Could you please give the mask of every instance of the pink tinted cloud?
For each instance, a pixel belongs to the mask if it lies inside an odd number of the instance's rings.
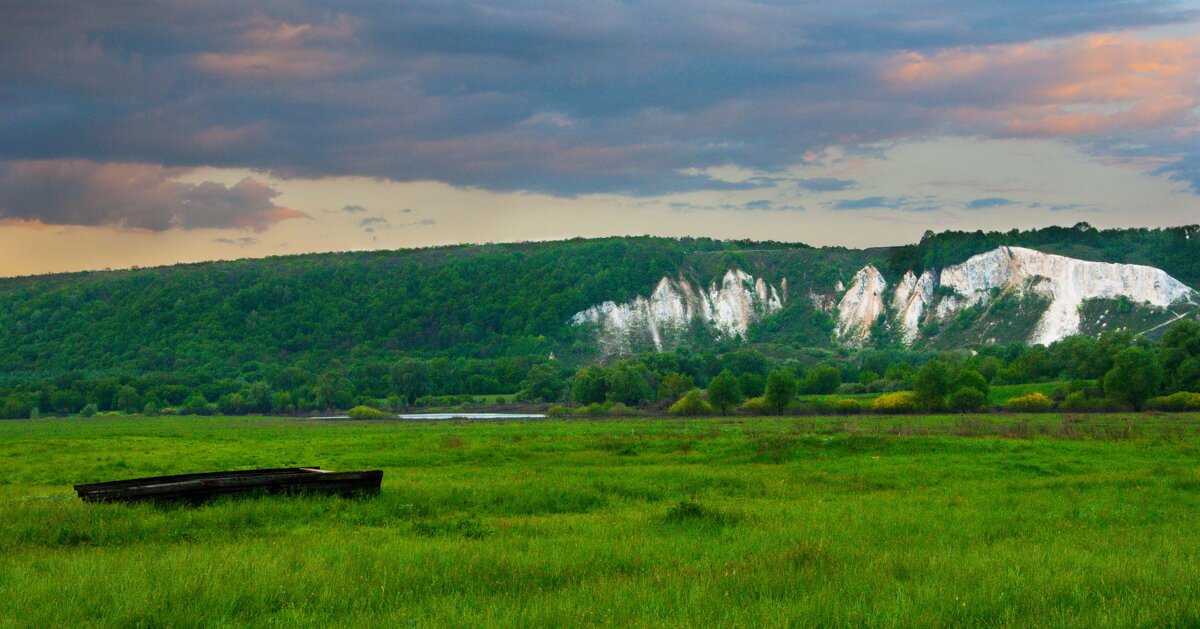
[[[345,16],[338,16],[327,24],[297,24],[256,16],[240,23],[241,31],[232,50],[199,53],[192,58],[194,68],[209,74],[235,79],[317,79],[331,76],[353,69],[358,63],[345,49],[354,42],[354,24]]]
[[[1169,127],[1186,124],[1195,117],[1194,110],[1200,102],[1200,37],[1145,40],[1122,34],[1104,34],[1061,41],[947,49],[931,55],[909,52],[894,56],[884,68],[883,77],[897,92],[941,101],[960,125],[994,134],[1043,137],[1099,135],[1119,131]]]
[[[192,169],[137,163],[101,163],[79,160],[23,160],[0,163],[0,219],[11,225],[58,225],[107,226],[156,231],[172,229],[228,228],[262,231],[283,220],[307,217],[305,213],[275,204],[278,192],[269,185],[248,177],[231,186],[209,181],[195,184],[179,180]]]

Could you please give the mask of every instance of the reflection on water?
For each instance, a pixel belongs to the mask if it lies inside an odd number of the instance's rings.
[[[497,413],[418,413],[414,414],[405,414],[389,415],[380,419],[427,420],[468,419],[538,419],[545,418],[545,414]],[[324,416],[311,418],[321,420],[347,420],[351,418],[347,415],[337,415],[335,416]]]

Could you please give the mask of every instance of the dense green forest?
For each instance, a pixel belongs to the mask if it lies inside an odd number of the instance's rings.
[[[792,296],[782,310],[750,328],[746,339],[696,339],[692,346],[606,365],[600,381],[628,383],[636,392],[611,394],[608,383],[582,395],[580,402],[615,399],[640,404],[663,402],[659,387],[670,376],[683,376],[701,388],[724,371],[745,380],[745,397],[753,397],[773,369],[785,368],[802,380],[819,365],[839,371],[839,384],[895,388],[911,384],[911,379],[885,377],[891,369],[914,370],[940,355],[930,351],[904,351],[882,334],[874,349],[853,353],[832,343],[833,318],[803,295],[825,291],[871,262],[893,275],[908,269],[951,264],[1004,243],[1088,259],[1151,264],[1195,286],[1200,280],[1197,228],[1100,230],[1084,225],[1028,231],[929,234],[916,245],[866,250],[816,248],[790,243],[636,237],[293,256],[118,271],[76,273],[0,280],[0,393],[5,417],[117,410],[132,412],[165,408],[235,412],[290,412],[342,408],[361,403],[402,407],[447,396],[521,393],[527,400],[574,400],[580,371],[600,359],[592,339],[567,323],[573,313],[606,300],[623,301],[648,292],[663,275],[706,284],[731,267],[743,269],[774,284],[786,279]],[[981,345],[977,356],[999,360],[980,368],[987,380],[1011,383],[1103,377],[1105,369],[1080,373],[1060,349]]]

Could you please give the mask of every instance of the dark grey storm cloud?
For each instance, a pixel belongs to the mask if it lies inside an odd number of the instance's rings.
[[[664,2],[558,2],[546,0],[491,5],[461,1],[282,0],[268,3],[242,0],[79,3],[71,0],[0,4],[0,160],[76,159],[190,166],[249,167],[282,176],[351,175],[572,194],[599,191],[639,193],[739,187],[682,171],[729,164],[768,169],[794,165],[806,151],[831,145],[869,142],[938,129],[937,114],[922,95],[890,95],[880,86],[879,67],[901,50],[928,53],[953,46],[999,44],[1181,22],[1197,17],[1194,10],[1157,0],[1014,0],[803,3],[718,0],[690,6]],[[849,180],[809,179],[799,185],[815,191],[846,190],[854,185]],[[166,218],[127,219],[158,226],[194,213],[180,211]],[[1194,160],[1168,174],[1200,179]],[[206,198],[220,191],[196,190]]]
[[[117,226],[158,231],[169,229],[236,228],[260,231],[281,220],[306,216],[301,212],[276,205],[273,200],[279,193],[269,186],[248,177],[231,186],[209,181],[197,184],[177,180],[189,169],[136,164],[100,164],[84,161],[51,160],[0,162],[0,218],[34,221],[55,225]]]

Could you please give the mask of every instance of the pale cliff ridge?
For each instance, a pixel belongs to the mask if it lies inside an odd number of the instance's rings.
[[[868,265],[856,273],[849,288],[838,303],[838,318],[836,333],[839,340],[850,345],[861,345],[870,338],[870,327],[884,311],[883,294],[887,287],[887,283],[877,268],[872,265]]]
[[[996,294],[1012,291],[1019,294],[1032,293],[1048,300],[1049,306],[1038,322],[1029,342],[1046,345],[1079,332],[1081,325],[1080,306],[1088,299],[1124,299],[1163,308],[1183,302],[1197,303],[1197,292],[1160,269],[1147,266],[1086,261],[1019,247],[1002,246],[940,270],[927,270],[919,277],[910,271],[899,282],[892,297],[893,324],[899,327],[902,341],[909,346],[919,339],[921,323],[930,319],[941,322],[948,320],[967,307],[988,303]],[[853,286],[846,298],[853,298]]]
[[[1123,297],[1137,303],[1144,303],[1163,308],[1179,302],[1195,301],[1196,291],[1157,268],[1140,265],[1086,261],[1019,247],[1000,247],[994,250],[974,256],[961,264],[947,267],[941,271],[940,285],[953,290],[961,299],[948,300],[951,306],[939,309],[939,315],[946,316],[961,308],[981,303],[989,299],[994,290],[1029,290],[1050,300],[1050,305],[1038,323],[1031,342],[1046,345],[1078,332],[1081,324],[1079,309],[1086,299],[1113,299]]]
[[[911,271],[907,272],[896,289],[892,299],[893,309],[898,323],[901,329],[901,339],[907,345],[913,344],[919,336],[920,326],[927,309],[933,299],[938,280],[932,271],[926,270],[919,278]]]
[[[709,327],[719,336],[744,336],[751,324],[783,307],[780,291],[760,278],[756,278],[739,269],[729,269],[719,282],[714,282],[705,290],[697,290],[685,279],[662,278],[649,298],[641,296],[622,304],[608,301],[575,314],[570,321],[572,325],[598,324],[598,341],[603,354],[629,353],[639,344],[647,342],[659,351],[676,345],[690,328],[698,322]]]

